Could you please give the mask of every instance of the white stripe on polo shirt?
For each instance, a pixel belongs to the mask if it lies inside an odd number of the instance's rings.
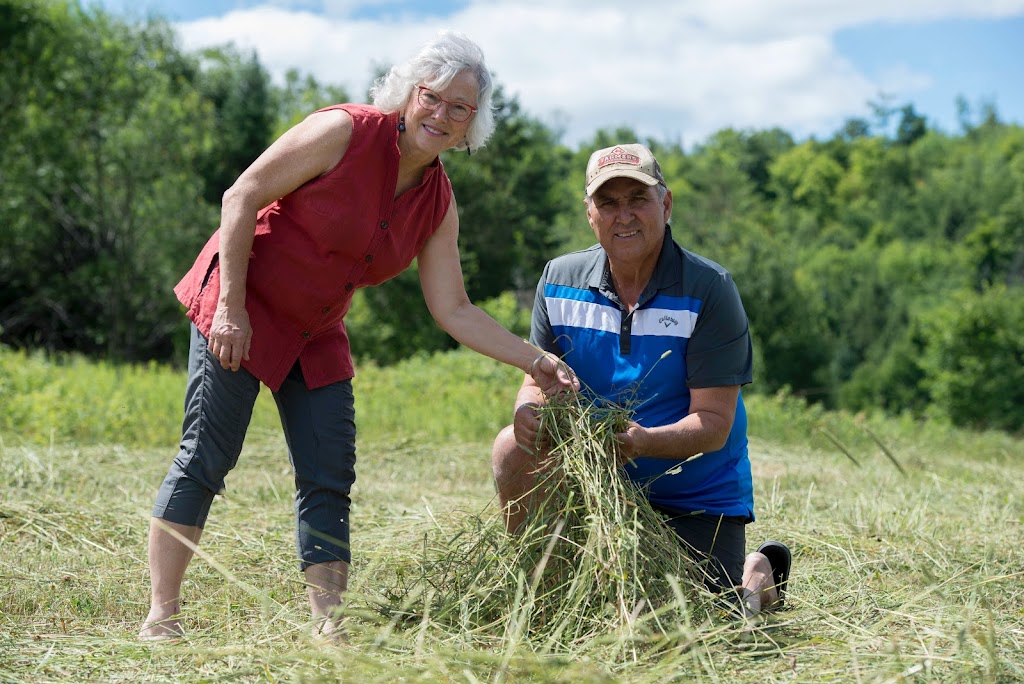
[[[621,321],[621,311],[613,306],[584,301],[549,297],[547,303],[549,319],[552,326],[566,326],[618,333]]]
[[[547,298],[549,319],[552,326],[564,326],[616,333],[620,332],[621,318],[621,311],[614,306],[571,299]],[[631,330],[631,335],[690,338],[696,324],[698,313],[686,310],[676,310],[660,308],[639,309],[634,312]]]

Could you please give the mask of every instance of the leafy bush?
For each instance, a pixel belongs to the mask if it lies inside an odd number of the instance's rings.
[[[927,372],[926,382],[936,406],[957,425],[1019,431],[1024,429],[1024,291],[996,286],[979,295],[972,293],[962,294],[947,305],[931,311],[923,324],[928,331],[928,342],[922,362]]]
[[[117,365],[109,362],[89,360],[82,355],[33,353],[0,348],[0,437],[10,445],[20,443],[41,445],[51,443],[150,445],[174,447],[180,437],[185,381],[185,372],[158,363]],[[277,424],[276,409],[268,396],[259,402],[252,422],[256,425]]]
[[[371,439],[392,436],[440,441],[456,438],[460,440],[491,440],[503,426],[511,423],[513,404],[523,376],[522,372],[464,348],[453,352],[419,355],[387,368],[368,362],[359,364],[354,384],[359,436]]]

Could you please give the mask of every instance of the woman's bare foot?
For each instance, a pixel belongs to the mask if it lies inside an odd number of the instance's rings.
[[[343,561],[330,561],[325,563],[308,565],[304,571],[313,622],[312,635],[315,640],[336,643],[346,642],[343,618],[340,613],[342,605],[342,596],[347,587],[348,563]]]
[[[184,634],[177,612],[168,614],[160,611],[151,610],[138,635],[139,639],[145,641],[170,641],[182,638]]]
[[[337,615],[333,617],[318,616],[314,619],[312,627],[312,636],[315,641],[333,644],[342,644],[347,643],[347,633],[345,629],[343,618]]]

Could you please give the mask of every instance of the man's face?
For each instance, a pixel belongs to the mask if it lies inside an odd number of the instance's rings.
[[[649,186],[632,178],[618,177],[610,180],[601,185],[586,203],[588,220],[599,242],[607,253],[613,265],[627,269],[638,268],[656,263],[664,237],[664,229],[671,216],[672,201],[671,192],[666,190],[664,198],[659,198],[658,186]]]

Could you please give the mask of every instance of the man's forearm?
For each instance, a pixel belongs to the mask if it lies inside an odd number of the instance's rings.
[[[660,458],[687,459],[699,454],[716,451],[722,448],[728,440],[731,425],[724,417],[708,412],[691,413],[678,422],[669,425],[645,429],[645,436],[640,446],[643,456]]]

